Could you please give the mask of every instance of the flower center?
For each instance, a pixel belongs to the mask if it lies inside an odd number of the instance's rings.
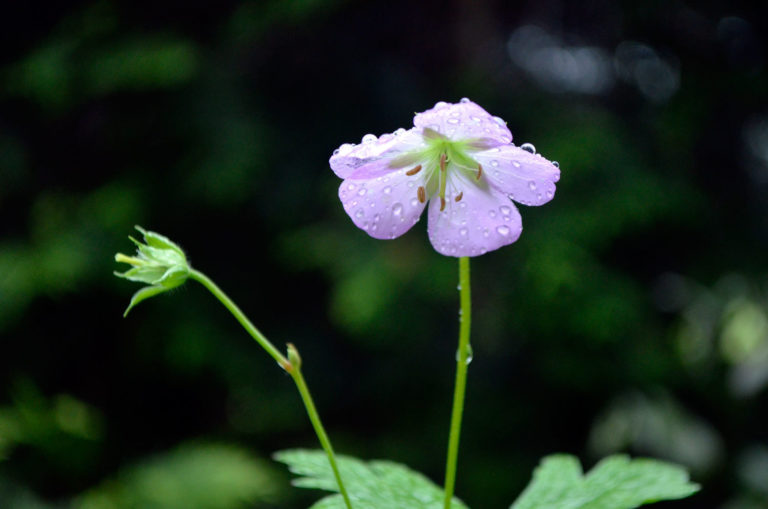
[[[451,140],[430,128],[425,128],[423,132],[423,138],[427,146],[421,153],[426,161],[425,165],[429,174],[426,181],[430,196],[438,195],[441,203],[440,210],[444,210],[446,203],[446,191],[449,171],[462,172],[478,181],[482,176],[482,166],[476,160],[471,157],[470,153],[479,150],[472,147],[473,140],[459,141]],[[460,201],[463,196],[463,191],[459,189],[453,189],[455,201]]]

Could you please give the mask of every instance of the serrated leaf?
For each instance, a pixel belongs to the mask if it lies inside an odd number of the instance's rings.
[[[544,458],[534,472],[532,481],[510,509],[632,509],[645,504],[688,497],[699,490],[699,485],[690,482],[687,472],[679,466],[652,459],[631,459],[624,455],[616,455],[603,459],[588,474],[583,475],[581,466],[577,458],[567,455],[554,455]]]
[[[388,461],[378,461],[364,462],[353,457],[337,456],[337,460],[342,479],[355,509],[443,509],[443,490],[423,475],[403,465]],[[286,464],[293,473],[301,476],[292,483],[298,487],[319,489],[338,493],[338,486],[324,451],[304,450],[295,449],[278,452],[273,456],[276,460]],[[347,509],[342,496],[336,494],[325,497],[313,505],[311,509]],[[452,502],[452,509],[468,509],[462,502],[455,498]]]

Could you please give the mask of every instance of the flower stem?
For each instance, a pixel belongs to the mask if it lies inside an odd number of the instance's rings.
[[[287,372],[291,375],[300,394],[310,420],[321,444],[326,453],[341,493],[348,509],[353,509],[345,487],[341,478],[331,443],[325,431],[300,369],[301,365],[298,354],[293,346],[289,344],[289,355],[294,362],[285,357],[252,323],[232,300],[209,278],[201,272],[191,269],[189,273],[189,277],[200,283],[214,295],[232,314],[235,318],[260,346]]]
[[[459,442],[465,395],[468,364],[471,360],[471,349],[469,341],[470,336],[471,316],[470,266],[468,257],[460,257],[459,262],[460,317],[459,345],[457,355],[457,367],[449,439],[446,465],[444,509],[450,509],[455,485],[458,454]]]

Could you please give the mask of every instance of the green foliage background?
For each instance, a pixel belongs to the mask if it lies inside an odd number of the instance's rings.
[[[442,2],[295,0],[291,1],[127,3],[100,1],[5,6],[0,25],[4,40],[0,70],[0,478],[0,508],[116,507],[236,508],[305,507],[318,495],[289,489],[289,474],[269,456],[279,449],[317,446],[293,385],[200,287],[189,284],[120,316],[136,287],[112,277],[114,252],[133,249],[126,237],[138,223],[182,244],[193,265],[217,280],[276,344],[293,341],[303,354],[304,371],[338,451],[363,458],[401,461],[438,482],[442,479],[457,329],[456,262],[431,250],[423,221],[401,239],[376,242],[354,227],[337,202],[338,181],[326,162],[337,145],[409,125],[413,112],[467,96],[508,122],[518,144],[530,140],[546,157],[560,161],[563,175],[554,201],[542,208],[521,207],[525,232],[516,244],[473,261],[474,341],[457,494],[472,507],[506,507],[522,491],[541,456],[560,451],[578,455],[587,469],[604,455],[619,452],[663,458],[688,466],[703,492],[673,507],[767,508],[768,494],[768,326],[766,253],[768,249],[768,82],[765,8],[716,1],[696,6],[665,2]],[[533,24],[554,38],[560,60],[540,60],[535,37],[521,57],[511,42]],[[630,76],[622,75],[619,47],[644,54]],[[555,61],[553,76],[535,69]],[[602,75],[605,87],[588,89]]]

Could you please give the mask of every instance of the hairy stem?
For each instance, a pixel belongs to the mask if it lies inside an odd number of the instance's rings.
[[[449,439],[446,465],[444,509],[450,509],[455,485],[459,443],[461,428],[465,395],[468,365],[471,360],[471,349],[469,341],[470,336],[471,316],[470,268],[468,257],[460,257],[459,262],[460,317],[459,345],[457,355],[457,367]]]

